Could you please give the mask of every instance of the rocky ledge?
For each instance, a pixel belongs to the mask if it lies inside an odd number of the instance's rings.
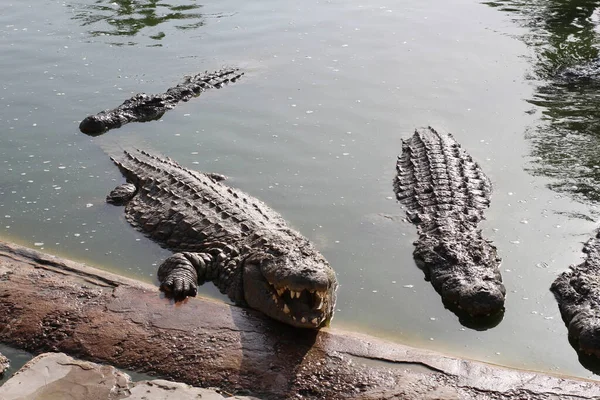
[[[4,400],[55,399],[84,400],[164,400],[169,398],[181,400],[221,400],[225,399],[234,400],[259,400],[255,398],[222,395],[215,390],[196,388],[184,384],[162,380],[155,380],[132,382],[129,376],[113,367],[77,360],[62,353],[45,353],[30,361],[0,388],[0,398]]]
[[[19,246],[0,242],[0,342],[38,354],[46,351],[63,352],[79,359],[107,364],[203,388],[216,387],[224,393],[268,399],[482,399],[600,399],[600,383],[511,369],[460,359],[385,341],[369,336],[332,329],[311,330],[295,329],[272,320],[257,312],[205,299],[195,298],[176,304],[161,296],[158,288]]]

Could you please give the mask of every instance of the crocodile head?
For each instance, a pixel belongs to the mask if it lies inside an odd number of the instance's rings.
[[[79,126],[81,132],[91,136],[97,136],[107,131],[108,129],[105,120],[102,115],[91,115],[82,120]]]
[[[443,238],[431,237],[419,241],[414,253],[415,259],[442,297],[445,304],[452,309],[456,309],[474,317],[483,317],[495,314],[503,310],[506,292],[499,269],[501,260],[497,254],[496,247],[488,241],[482,238],[478,231],[472,231],[464,234],[454,232],[454,236],[444,235]]]
[[[305,239],[298,235],[293,241],[288,241],[282,245],[274,238],[275,244],[270,246],[268,251],[259,251],[248,257],[244,263],[243,276],[244,300],[250,307],[260,311],[272,318],[293,326],[304,328],[319,328],[328,324],[333,316],[336,297],[337,282],[334,271],[322,255]],[[288,243],[295,243],[291,247]]]

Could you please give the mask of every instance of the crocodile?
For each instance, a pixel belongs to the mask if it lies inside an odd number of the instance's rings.
[[[121,157],[111,157],[128,181],[116,187],[107,197],[107,202],[117,205],[125,205],[125,218],[131,225],[174,253],[161,264],[157,273],[161,290],[176,300],[196,295],[198,285],[211,281],[236,304],[258,310],[272,318],[296,327],[317,328],[327,325],[333,316],[337,286],[336,274],[327,261],[306,238],[288,226],[281,216],[259,200],[224,184],[222,175],[197,172],[183,167],[174,161],[139,150],[125,150]]]
[[[484,239],[477,225],[484,218],[483,211],[490,203],[491,183],[481,169],[455,140],[451,134],[439,132],[430,127],[416,129],[412,137],[402,142],[402,154],[398,157],[394,182],[394,190],[398,201],[406,207],[408,220],[417,226],[419,237],[415,243],[414,258],[418,266],[424,271],[426,279],[430,281],[448,308],[466,312],[469,316],[480,317],[491,315],[503,311],[506,292],[499,269],[500,261],[496,248],[491,241]]]
[[[589,62],[564,68],[558,73],[557,78],[558,82],[562,81],[573,84],[580,83],[587,83],[595,81],[597,82],[600,75],[600,59],[596,59]]]
[[[581,263],[560,274],[552,284],[551,289],[558,303],[560,312],[563,320],[568,329],[568,336],[578,351],[585,354],[600,357],[600,231],[595,236],[587,241],[584,246],[583,251],[586,255],[586,259]]]
[[[80,132],[93,136],[99,135],[130,122],[145,122],[159,119],[168,110],[172,109],[181,101],[185,102],[211,88],[220,88],[230,82],[235,82],[244,74],[237,69],[224,69],[211,73],[207,72],[186,77],[183,83],[169,89],[164,93],[151,95],[140,93],[135,95],[116,108],[99,112],[98,114],[91,115],[82,120],[79,126]]]

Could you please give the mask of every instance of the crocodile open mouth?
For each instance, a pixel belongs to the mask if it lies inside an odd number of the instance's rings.
[[[322,291],[311,289],[302,289],[298,290],[288,287],[278,287],[269,282],[272,293],[272,298],[274,302],[284,314],[288,315],[294,321],[318,327],[326,318],[326,313],[330,299],[327,291]]]

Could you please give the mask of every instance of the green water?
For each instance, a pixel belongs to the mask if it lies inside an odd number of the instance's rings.
[[[582,244],[596,227],[598,198],[595,91],[591,85],[566,90],[553,78],[563,66],[595,58],[596,2],[500,2],[485,4],[474,1],[314,1],[208,2],[100,1],[0,2],[0,236],[16,242],[154,283],[156,266],[170,254],[132,229],[123,219],[122,209],[105,204],[105,195],[123,179],[107,155],[130,145],[169,156],[187,167],[229,175],[229,183],[265,201],[316,244],[337,271],[340,286],[334,326],[367,332],[393,340],[497,364],[595,378],[581,363],[570,345],[549,286],[559,272],[580,261]],[[483,228],[485,236],[493,240],[503,258],[502,271],[508,292],[505,316],[490,330],[466,325],[446,309],[411,257],[416,228],[403,221],[403,211],[394,200],[391,184],[402,138],[410,135],[414,127],[428,124],[451,131],[492,180],[494,192]],[[76,129],[84,116],[116,106],[136,92],[158,93],[182,80],[183,76],[224,66],[239,66],[247,74],[238,82],[180,105],[156,122],[128,125],[91,139]],[[224,299],[211,285],[203,286],[200,293]]]
[[[530,46],[531,65],[529,78],[535,86],[535,92],[526,101],[540,111],[540,121],[528,128],[528,136],[533,146],[531,153],[535,161],[530,168],[532,174],[555,178],[550,185],[552,189],[593,205],[600,201],[600,97],[600,80],[566,81],[557,77],[561,70],[573,66],[584,65],[599,58],[599,46],[598,26],[600,1],[561,1],[553,0],[522,3],[513,1],[491,2],[487,4],[507,13],[514,21],[516,25],[528,28],[528,32],[519,37]]]

